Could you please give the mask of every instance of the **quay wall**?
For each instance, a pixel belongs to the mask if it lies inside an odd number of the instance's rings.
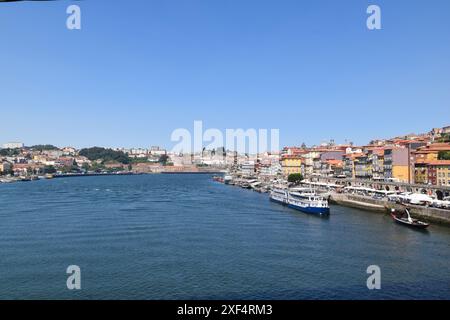
[[[378,200],[367,197],[355,195],[344,194],[332,193],[330,196],[330,202],[341,205],[346,206],[377,212],[382,213],[387,213],[387,201]]]
[[[330,196],[330,202],[345,206],[367,210],[375,212],[388,214],[391,209],[395,209],[400,210],[404,208],[402,205],[384,200],[379,200],[368,197],[357,195],[333,193]],[[409,205],[410,212],[413,217],[426,221],[450,226],[450,210],[437,208],[413,205]]]

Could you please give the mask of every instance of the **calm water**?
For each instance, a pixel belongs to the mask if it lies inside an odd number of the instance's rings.
[[[1,299],[222,299],[443,299],[450,299],[450,228],[432,226],[427,234],[396,225],[387,216],[336,206],[332,206],[332,216],[328,219],[316,218],[269,202],[268,196],[212,182],[210,175],[151,175],[146,176],[92,177],[58,179],[16,184],[0,185],[0,295]],[[66,267],[74,264],[80,266],[82,275],[82,290],[74,292],[66,288]],[[366,267],[376,264],[382,268],[382,290],[369,291],[366,286]]]

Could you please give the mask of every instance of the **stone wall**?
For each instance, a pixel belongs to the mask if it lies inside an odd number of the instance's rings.
[[[400,210],[404,209],[404,206],[388,201],[375,199],[358,195],[332,193],[330,196],[330,201],[340,205],[352,207],[382,213],[389,213],[390,209],[395,209]],[[414,205],[409,205],[410,212],[413,217],[423,220],[450,226],[450,210]]]

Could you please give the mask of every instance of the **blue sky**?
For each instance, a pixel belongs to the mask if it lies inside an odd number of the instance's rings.
[[[372,139],[413,132],[420,132],[450,124],[450,2],[446,0],[425,1],[303,0],[138,0],[122,1],[88,0],[80,2],[68,1],[0,4],[0,143],[19,140],[29,145],[43,143],[81,147],[96,145],[106,146],[145,147],[156,145],[171,147],[170,136],[175,128],[193,129],[193,120],[202,120],[205,128],[253,128],[280,128],[281,145],[316,144],[333,137],[337,142],[351,141],[362,144]],[[82,14],[82,31],[69,31],[66,27],[66,7],[74,3],[80,4]],[[382,30],[369,31],[366,26],[368,4],[378,4],[382,11]]]

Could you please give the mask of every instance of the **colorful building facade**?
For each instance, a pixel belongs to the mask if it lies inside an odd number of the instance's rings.
[[[282,172],[284,176],[288,176],[291,174],[302,173],[302,157],[299,155],[284,155],[281,160]]]

